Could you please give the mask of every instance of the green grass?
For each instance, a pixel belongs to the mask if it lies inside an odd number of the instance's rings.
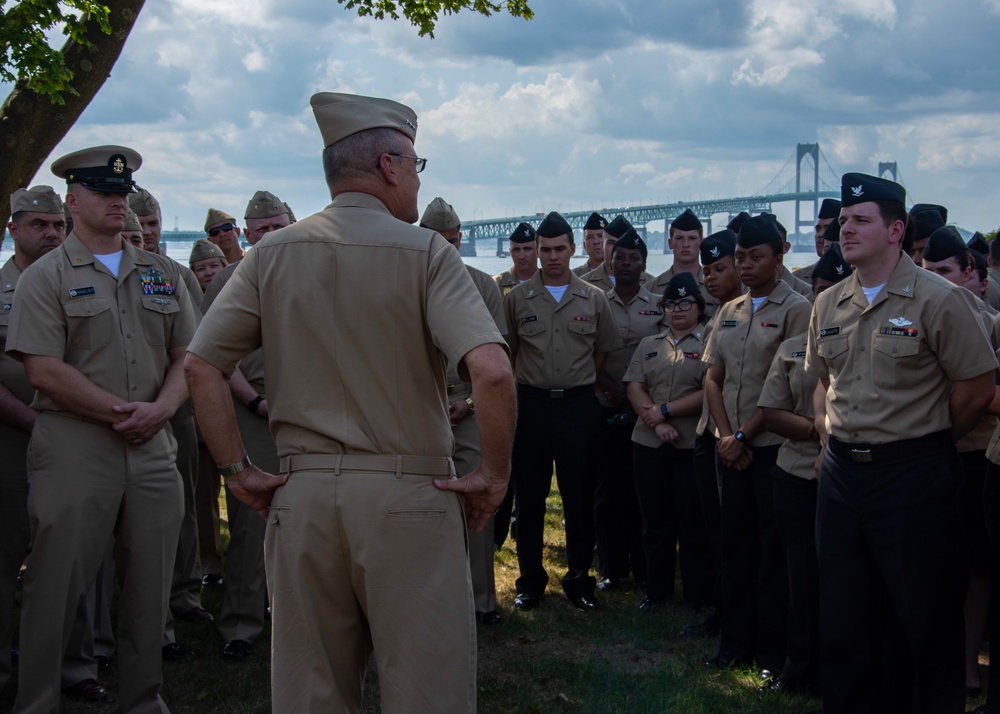
[[[716,650],[716,640],[680,637],[681,628],[697,621],[693,613],[678,600],[649,614],[637,610],[642,594],[629,588],[600,596],[604,609],[587,615],[574,609],[562,595],[559,579],[565,567],[561,504],[556,490],[550,498],[546,530],[546,567],[552,577],[542,606],[528,613],[513,610],[517,566],[516,553],[510,540],[496,556],[497,591],[503,623],[494,628],[479,627],[478,700],[480,712],[539,714],[582,712],[643,714],[797,713],[821,710],[821,701],[802,696],[768,697],[757,694],[758,680],[754,670],[708,671],[702,662]],[[178,641],[198,653],[196,661],[164,664],[163,697],[174,713],[257,713],[270,712],[268,655],[271,640],[268,631],[255,643],[255,655],[239,665],[221,658],[222,643],[213,625],[177,624]],[[117,670],[114,662],[101,670],[101,680],[109,689],[109,700],[97,706],[63,700],[62,711],[71,714],[114,712]],[[366,686],[365,712],[378,712],[377,674],[371,668]],[[219,612],[221,590],[204,590],[203,605],[215,615]],[[14,685],[0,694],[0,712],[13,706]]]

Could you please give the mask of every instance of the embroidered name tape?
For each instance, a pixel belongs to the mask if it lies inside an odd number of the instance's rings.
[[[835,327],[822,328],[820,331],[820,337],[825,337],[835,335],[839,335],[841,332],[841,326]]]
[[[738,321],[734,320],[726,320],[724,321],[720,321],[720,327],[735,327],[738,325]]]
[[[659,354],[655,351],[653,352],[646,353],[642,356],[644,360],[648,360],[654,358]]]
[[[803,358],[807,355],[805,351],[800,351],[798,352],[792,352],[791,355],[792,358]]]
[[[86,286],[88,287],[73,288],[69,290],[69,294],[70,298],[74,298],[82,296],[92,295],[95,294],[95,288],[91,286]]]
[[[536,315],[531,315],[529,316],[523,317],[520,321],[522,324],[525,323],[537,321],[537,319],[538,319]]]

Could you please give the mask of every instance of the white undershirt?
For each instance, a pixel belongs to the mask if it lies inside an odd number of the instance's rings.
[[[568,287],[568,284],[560,286],[553,286],[547,285],[545,286],[557,303],[560,302]]]
[[[119,267],[123,251],[120,250],[110,254],[98,254],[93,256],[98,260],[113,274],[115,278],[118,278]]]
[[[767,299],[767,295],[762,297],[751,297],[752,304],[753,308],[753,312],[757,311]]]
[[[613,285],[614,286],[616,286],[616,277],[612,275],[608,275],[609,278]]]
[[[878,294],[884,288],[886,284],[881,285],[869,288],[862,286],[862,289],[867,300],[870,305]]]

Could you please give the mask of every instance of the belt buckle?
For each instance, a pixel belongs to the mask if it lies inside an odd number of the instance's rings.
[[[447,384],[447,395],[449,396],[453,396],[457,391],[457,385],[453,384],[449,384],[448,386]]]
[[[560,388],[558,389],[553,389],[549,390],[550,392],[550,398],[556,399],[559,398],[559,399],[564,398],[565,394],[565,389]]]
[[[857,449],[851,449],[851,457],[855,463],[868,463],[872,462],[872,458],[871,451],[868,449],[863,450]]]

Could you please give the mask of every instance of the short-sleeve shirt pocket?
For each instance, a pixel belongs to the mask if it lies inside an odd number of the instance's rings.
[[[68,343],[72,347],[80,349],[97,349],[107,346],[110,341],[112,330],[112,317],[108,301],[103,298],[96,297],[87,300],[66,302],[63,307],[67,322]]]
[[[884,335],[874,334],[872,342],[873,351],[872,358],[872,382],[877,388],[908,389],[918,386],[924,373],[915,359],[920,353],[921,339],[913,337]]]
[[[168,344],[168,340],[174,315],[179,312],[180,306],[176,300],[166,297],[150,295],[142,297],[142,318],[145,337],[150,345],[162,346]]]

